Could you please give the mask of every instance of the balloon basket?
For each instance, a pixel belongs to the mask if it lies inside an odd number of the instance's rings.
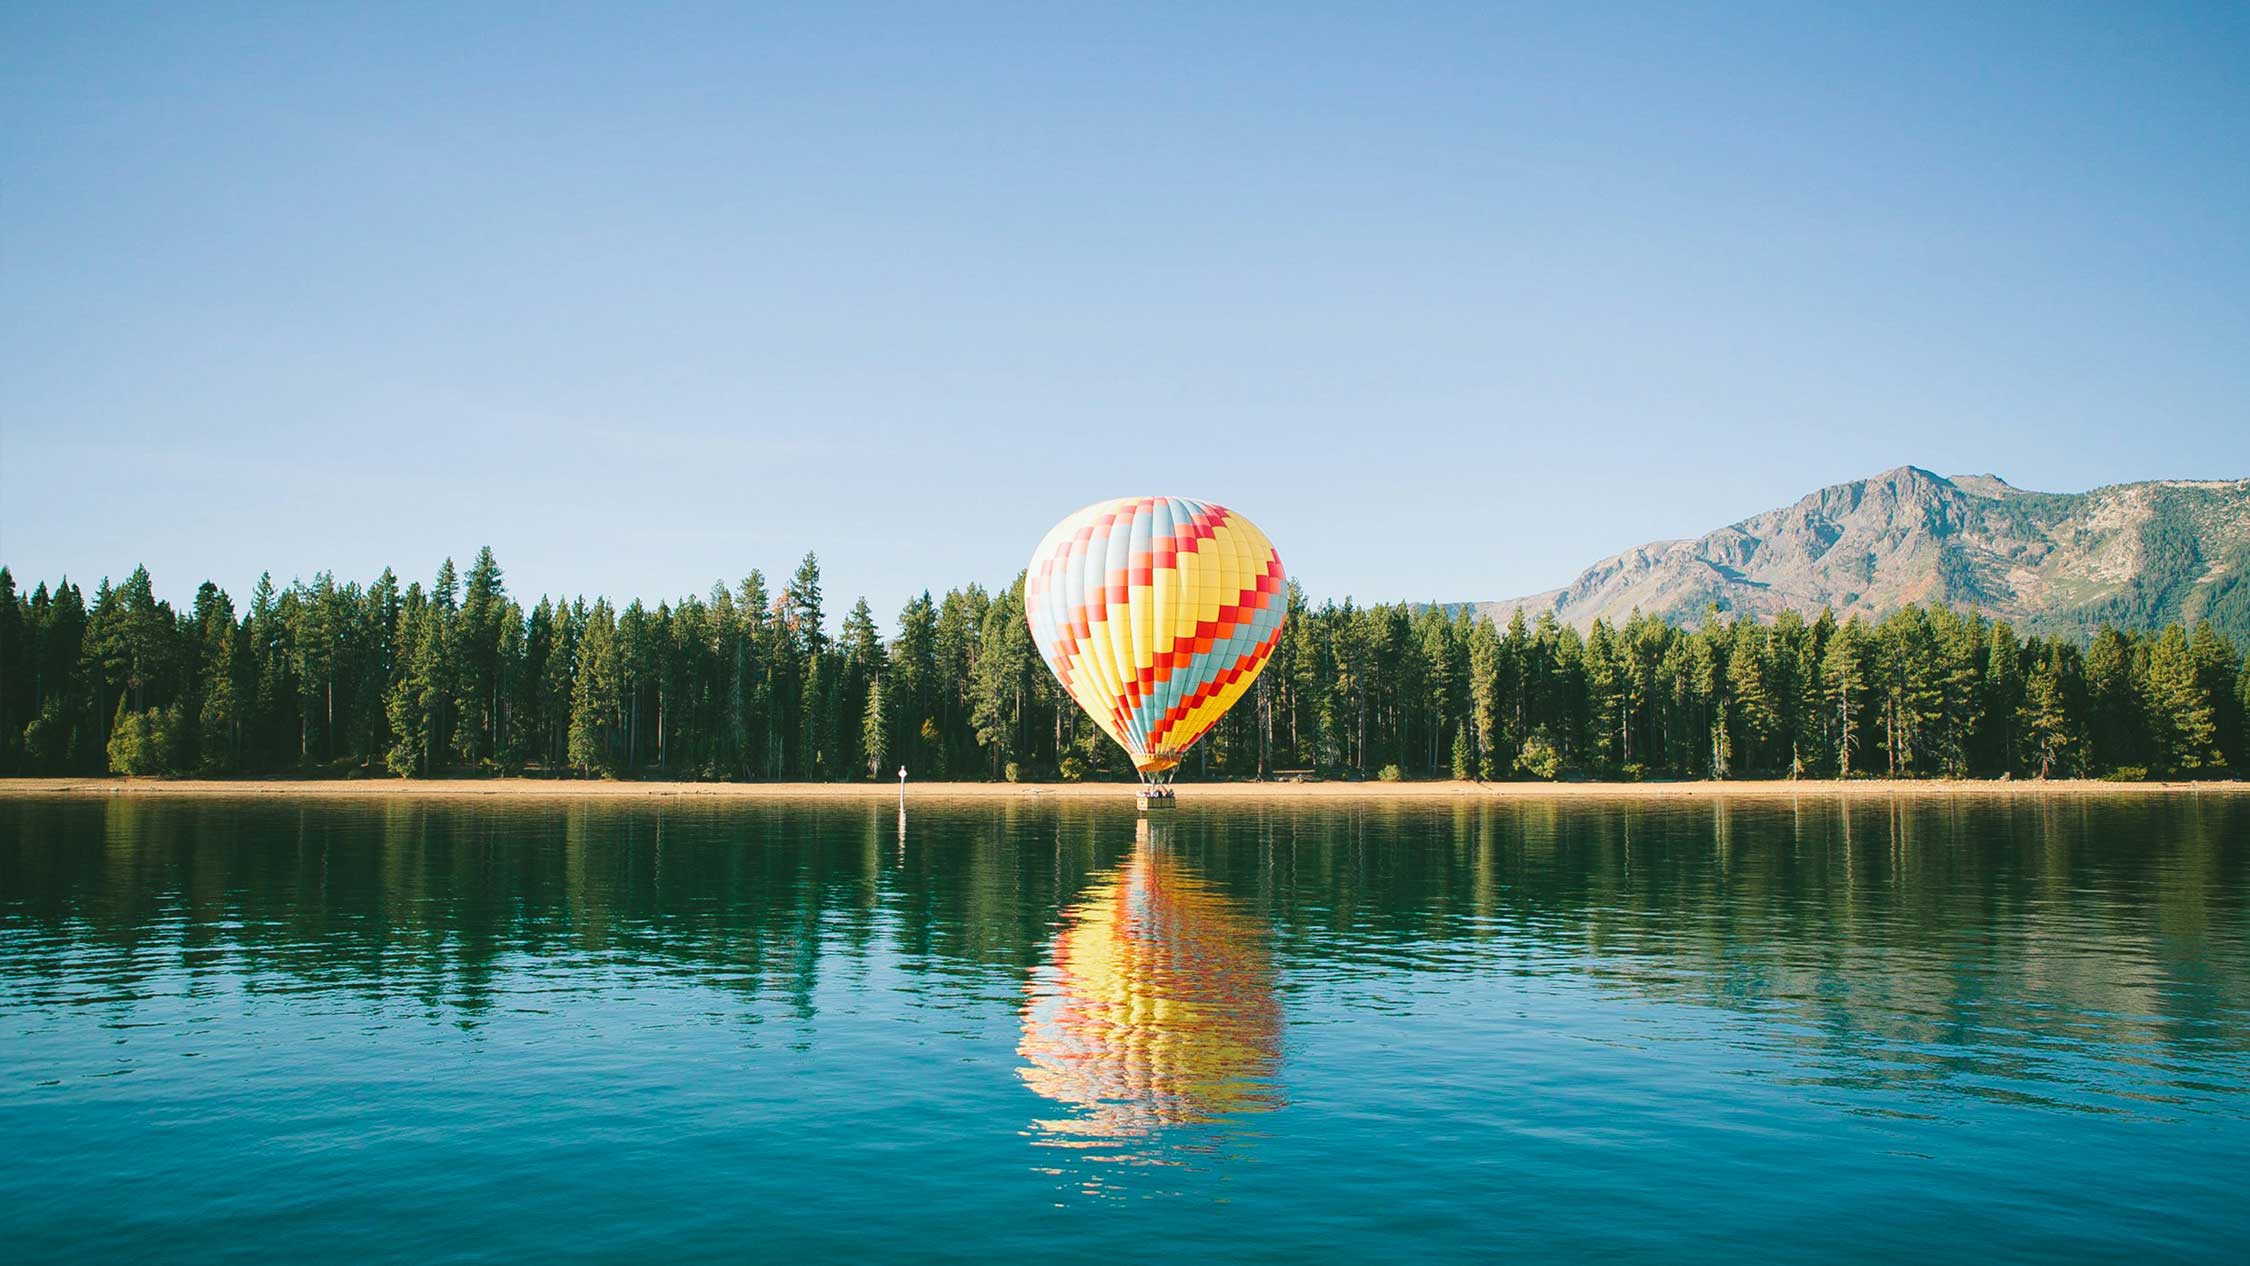
[[[1141,812],[1167,812],[1177,807],[1175,798],[1170,788],[1156,787],[1144,787],[1135,792],[1135,802],[1137,810]]]

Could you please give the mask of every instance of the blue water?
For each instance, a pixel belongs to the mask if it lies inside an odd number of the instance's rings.
[[[1033,802],[914,808],[902,831],[890,803],[0,800],[0,1252],[9,1262],[476,1261],[1144,1260],[1200,1253],[1232,1260],[2241,1260],[2250,1219],[2250,797],[1510,802],[1197,808],[1191,788],[1173,822],[1139,834],[1129,806]]]

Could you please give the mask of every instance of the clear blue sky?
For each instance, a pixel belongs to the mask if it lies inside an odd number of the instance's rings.
[[[886,622],[912,590],[1010,579],[1051,521],[1097,497],[1160,491],[1224,501],[1257,519],[1316,597],[1491,599],[1550,587],[1619,547],[1702,530],[1902,462],[2063,491],[2152,476],[2250,476],[2250,5],[1739,6],[1288,5],[855,7],[382,5],[108,7],[12,4],[0,14],[0,551],[21,579],[120,575],[142,560],[175,599],[208,575],[241,597],[259,573],[424,576],[491,543],[516,590],[669,597],[820,551],[833,610],[865,592]]]

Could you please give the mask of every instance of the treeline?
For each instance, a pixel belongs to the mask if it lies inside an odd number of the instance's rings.
[[[527,612],[487,548],[462,577],[448,560],[428,587],[385,572],[370,583],[260,581],[245,610],[207,581],[185,613],[156,598],[145,568],[87,598],[67,579],[24,595],[0,566],[0,774],[355,772],[424,778],[491,771],[685,779],[868,779],[904,765],[919,778],[1128,778],[1125,759],[1062,693],[1036,655],[1023,619],[1022,578],[993,593],[976,584],[907,602],[884,640],[864,599],[831,628],[813,555],[778,587],[761,575],[655,607],[541,597]],[[1435,606],[1310,604],[1292,583],[1286,634],[1253,692],[1196,748],[1184,776],[1249,777],[1294,770],[1363,777],[2216,777],[2244,768],[2250,674],[2240,649],[2208,624],[2143,633],[2103,627],[2088,642],[2020,635],[2006,624],[1939,606],[1906,608],[1878,622],[1786,613],[1768,625],[1714,612],[1694,631],[1642,616],[1580,633],[1547,617],[1503,626]]]

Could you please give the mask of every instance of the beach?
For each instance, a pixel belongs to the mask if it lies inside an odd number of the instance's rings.
[[[1175,789],[1183,802],[1542,800],[1546,799],[1676,800],[1817,797],[1882,798],[2136,796],[2250,796],[2250,781],[2114,782],[2095,780],[1778,780],[1603,782],[1342,781],[1181,783]],[[708,782],[519,778],[395,779],[168,779],[101,777],[67,778],[0,778],[0,798],[123,796],[230,798],[263,797],[437,799],[526,799],[895,800],[900,793],[896,783]],[[1114,782],[1040,783],[909,781],[904,792],[910,801],[1043,799],[1113,801],[1129,800],[1134,784]]]

